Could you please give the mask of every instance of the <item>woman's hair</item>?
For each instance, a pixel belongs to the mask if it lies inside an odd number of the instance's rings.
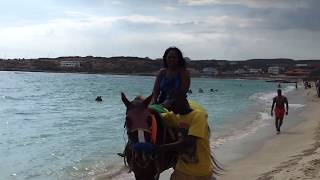
[[[168,66],[167,61],[167,57],[170,51],[172,50],[176,52],[178,57],[178,61],[177,66],[180,67],[186,67],[186,63],[185,59],[184,59],[181,51],[176,47],[170,47],[167,49],[166,50],[163,56],[163,65],[166,69]]]

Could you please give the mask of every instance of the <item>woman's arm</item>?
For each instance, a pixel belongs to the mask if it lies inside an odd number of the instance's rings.
[[[160,70],[157,75],[156,78],[153,89],[153,97],[150,104],[152,104],[156,102],[157,102],[158,97],[160,93],[160,81],[161,77],[160,79],[161,75],[166,71],[164,69],[160,69]]]
[[[180,91],[184,93],[187,93],[188,89],[189,91],[190,85],[190,75],[188,70],[184,68],[185,69],[181,69],[180,71],[180,75],[181,81]]]

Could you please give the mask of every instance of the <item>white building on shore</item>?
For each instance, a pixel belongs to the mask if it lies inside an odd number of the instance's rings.
[[[308,67],[308,64],[297,64],[294,66],[299,67]]]
[[[209,75],[218,75],[219,73],[219,72],[216,68],[210,67],[206,67],[208,68],[203,68],[202,71],[204,74]]]
[[[234,74],[245,74],[247,72],[243,69],[236,69],[238,70],[234,71]]]
[[[65,68],[79,68],[80,66],[80,62],[78,61],[61,61],[60,63],[60,67]]]
[[[249,73],[255,74],[259,74],[262,73],[262,69],[258,69],[253,68],[249,69]]]
[[[280,67],[268,67],[268,73],[271,74],[275,74],[276,75],[280,73]]]

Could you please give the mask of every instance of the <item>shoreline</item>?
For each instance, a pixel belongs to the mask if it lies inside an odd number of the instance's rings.
[[[241,80],[262,80],[269,81],[286,80],[294,80],[300,82],[306,77],[304,76],[288,76],[280,74],[277,76],[272,75],[268,76],[258,76],[253,74],[252,76],[210,76],[203,74],[191,74],[191,78],[199,78],[228,80],[228,79],[232,80],[236,79]],[[107,72],[101,73],[103,72],[88,72],[82,71],[84,72],[76,71],[58,71],[38,70],[0,70],[0,72],[16,72],[45,73],[56,73],[61,74],[59,73],[78,74],[88,74],[109,75],[116,75],[137,76],[156,76],[157,72],[143,73],[123,73]],[[284,83],[295,83],[293,82],[281,82]],[[278,82],[269,82],[272,83],[280,83]]]
[[[320,111],[316,111],[320,108],[320,99],[316,95],[314,89],[303,92],[307,104],[306,109],[301,112],[301,116],[303,117],[304,121],[299,122],[298,124],[285,130],[279,135],[271,137],[261,144],[263,145],[257,149],[252,153],[238,160],[225,164],[225,172],[217,178],[223,180],[244,179],[248,180],[253,179],[263,180],[272,179],[296,179],[304,177],[315,179],[319,179],[320,177],[319,170],[320,172],[320,153],[318,149],[320,146],[320,127],[318,118],[320,115]]]

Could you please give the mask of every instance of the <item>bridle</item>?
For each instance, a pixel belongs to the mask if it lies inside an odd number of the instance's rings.
[[[153,154],[149,152],[149,154],[143,151],[143,147],[140,147],[138,151],[137,152],[137,148],[139,145],[151,143],[151,135],[152,133],[150,128],[151,124],[147,122],[152,115],[149,111],[148,109],[141,109],[137,108],[137,109],[132,108],[134,109],[129,109],[126,114],[126,128],[130,143],[129,144],[131,152],[131,164],[132,166],[134,162],[139,168],[143,169],[147,168],[150,164],[152,160],[154,160]],[[132,140],[131,135],[133,134],[135,133],[137,141]],[[139,161],[139,154],[143,162]],[[148,139],[145,135],[149,135]]]
[[[150,143],[156,143],[156,137],[156,131],[153,129],[157,129],[155,117],[152,114],[148,108],[148,106],[152,98],[152,94],[144,99],[140,97],[134,98],[136,99],[131,102],[128,100],[124,93],[121,93],[121,98],[127,109],[126,114],[126,120],[125,125],[129,141],[128,144],[130,152],[131,158],[129,163],[130,171],[134,171],[134,167],[141,169],[147,170],[147,166],[148,168],[153,160],[156,170],[155,179],[158,179],[160,174],[160,166],[158,161],[153,156],[153,145]],[[137,133],[137,141],[132,140],[132,133]],[[148,147],[149,152],[147,155],[143,149],[143,145],[144,146]],[[138,160],[140,154],[143,161],[143,164]],[[145,134],[149,134],[149,139],[146,138]]]

